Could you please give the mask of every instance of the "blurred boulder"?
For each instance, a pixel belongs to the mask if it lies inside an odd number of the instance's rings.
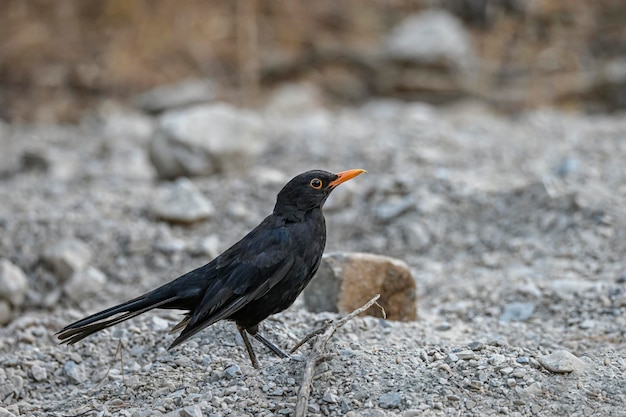
[[[429,10],[408,17],[397,25],[388,35],[385,44],[386,52],[391,59],[406,62],[448,68],[455,70],[464,70],[472,66],[476,60],[476,54],[472,46],[469,34],[465,29],[461,21],[450,13],[444,10]]]
[[[158,218],[169,222],[189,224],[205,219],[213,215],[215,210],[212,204],[197,188],[193,183],[186,178],[181,178],[174,183],[166,186],[161,190],[160,195],[154,202],[151,208],[152,213]]]
[[[21,305],[24,301],[28,285],[27,279],[23,271],[16,265],[11,262],[7,259],[0,259],[0,300],[5,300],[15,307]]]
[[[260,118],[252,112],[242,110],[226,104],[219,103],[168,112],[160,118],[160,130],[150,143],[150,158],[155,167],[160,178],[171,179],[183,176],[201,176],[231,171],[246,170],[261,150],[260,141],[263,126]]]
[[[77,302],[83,301],[85,297],[95,294],[103,287],[107,280],[106,275],[97,268],[89,266],[84,270],[76,271],[66,282],[63,288],[64,293],[73,300]]]
[[[11,308],[10,304],[7,301],[0,299],[0,326],[3,325],[7,324],[11,321],[12,317]]]
[[[384,74],[380,77],[381,81],[379,88],[384,92],[390,94],[399,94],[412,98],[435,102],[441,102],[466,96],[471,90],[478,65],[479,59],[472,45],[470,36],[459,19],[445,10],[430,10],[412,15],[401,22],[387,35],[384,46],[386,55],[391,64],[384,67]]]
[[[204,79],[188,79],[173,84],[160,86],[145,92],[137,96],[134,100],[135,105],[147,112],[156,113],[176,108],[210,102],[214,100],[216,96],[216,86],[212,81]]]
[[[315,312],[327,311],[336,312],[350,312],[364,304],[378,292],[381,296],[378,303],[385,309],[388,320],[410,321],[417,320],[416,283],[407,265],[403,261],[389,257],[365,253],[335,253],[325,255],[316,276],[304,291],[304,300],[308,309]],[[368,315],[383,317],[379,307],[374,306],[367,311]]]
[[[84,270],[87,266],[91,259],[92,255],[91,249],[87,244],[80,240],[72,238],[68,238],[55,243],[50,244],[43,253],[43,260],[50,266],[52,270],[59,279],[64,282],[71,278],[76,272]]]

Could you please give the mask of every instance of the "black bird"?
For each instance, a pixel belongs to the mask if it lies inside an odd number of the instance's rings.
[[[281,357],[288,356],[258,332],[258,324],[269,316],[285,310],[293,303],[315,274],[320,264],[326,241],[326,230],[322,207],[331,192],[336,186],[366,171],[359,169],[352,169],[335,174],[320,170],[309,171],[299,175],[288,182],[279,193],[273,212],[256,227],[238,242],[207,264],[187,273],[152,291],[126,302],[87,317],[69,325],[57,333],[61,343],[73,344],[92,334],[156,308],[188,310],[183,320],[172,328],[172,332],[183,329],[168,349],[173,348],[205,328],[223,319],[234,321],[243,339],[253,366],[258,369],[259,364],[246,333],[251,335]]]

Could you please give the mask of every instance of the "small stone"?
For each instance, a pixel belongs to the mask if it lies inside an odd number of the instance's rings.
[[[196,405],[191,405],[183,408],[179,410],[179,416],[182,417],[202,417],[203,415],[202,411],[199,405],[195,404]]]
[[[530,363],[530,359],[527,357],[523,356],[516,359],[516,362],[525,365]]]
[[[442,322],[435,327],[435,330],[440,331],[447,331],[451,329],[452,327],[450,323],[448,322]]]
[[[92,256],[92,252],[89,246],[81,240],[75,239],[65,239],[51,245],[43,252],[43,258],[46,263],[51,266],[52,270],[63,282],[68,280],[76,273],[84,270],[90,261]]]
[[[38,365],[33,365],[31,368],[31,374],[34,380],[38,382],[45,381],[47,378],[47,373],[46,369]]]
[[[82,384],[85,380],[85,375],[83,369],[81,365],[77,365],[75,362],[70,360],[66,362],[63,369],[65,374],[72,383],[77,384]]]
[[[500,321],[504,322],[517,321],[523,321],[528,320],[533,314],[535,307],[534,303],[515,302],[505,305],[504,310],[500,317]]]
[[[239,366],[236,364],[232,364],[234,365],[231,365],[224,370],[225,373],[228,377],[233,378],[240,374],[241,374],[241,370]]]
[[[386,409],[397,408],[401,405],[405,398],[403,392],[390,392],[384,394],[379,397],[378,403],[380,407]]]
[[[5,408],[4,407],[0,407],[0,417],[17,417],[16,415]]]
[[[23,304],[28,286],[28,281],[23,271],[16,265],[11,262],[7,259],[0,259],[0,299],[8,301],[11,305],[15,307]]]
[[[596,326],[596,324],[595,320],[589,319],[585,319],[584,321],[579,324],[579,328],[584,330],[589,329],[590,329]]]
[[[459,359],[464,360],[471,360],[476,358],[476,354],[471,350],[465,350],[456,353]]]
[[[501,373],[505,375],[511,374],[513,371],[513,369],[514,368],[506,366],[508,367],[501,368],[499,371]]]
[[[587,366],[585,362],[569,352],[564,350],[559,350],[548,355],[541,357],[539,361],[543,367],[552,372],[559,373],[582,372]]]
[[[215,210],[212,204],[197,188],[192,182],[185,178],[181,178],[161,192],[161,196],[154,203],[151,209],[153,214],[160,219],[174,223],[190,224],[207,218],[213,215]]]
[[[324,402],[333,404],[337,404],[339,401],[339,399],[337,395],[332,393],[330,390],[326,390],[322,398]]]
[[[316,275],[304,292],[304,300],[308,309],[315,312],[327,311],[338,312],[347,312],[352,311],[367,302],[374,294],[379,293],[381,296],[378,302],[384,309],[388,320],[412,321],[417,319],[416,283],[406,263],[398,259],[365,253],[333,253],[325,255]],[[382,317],[382,312],[378,306],[373,306],[365,313],[373,316]]]
[[[519,368],[515,368],[511,375],[516,378],[523,378],[527,375],[528,371],[525,368],[521,367],[517,367]]]
[[[416,207],[415,202],[412,196],[407,196],[405,197],[391,200],[384,203],[375,208],[376,217],[380,222],[385,223],[389,222],[406,213],[415,209]]]
[[[454,353],[448,353],[447,356],[446,360],[449,362],[453,362],[453,363],[458,361],[459,359],[459,357]]]
[[[467,345],[467,346],[470,350],[475,351],[480,351],[484,349],[484,344],[480,342],[472,342]]]

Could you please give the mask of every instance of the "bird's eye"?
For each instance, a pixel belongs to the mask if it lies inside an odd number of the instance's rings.
[[[316,178],[315,178],[310,181],[310,186],[315,189],[320,189],[322,186],[322,182],[320,179]]]

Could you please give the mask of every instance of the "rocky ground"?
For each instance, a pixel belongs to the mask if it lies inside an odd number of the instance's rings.
[[[376,100],[357,108],[327,109],[306,88],[280,91],[264,109],[247,112],[229,106],[218,111],[231,114],[198,128],[213,136],[212,163],[190,157],[204,153],[197,143],[190,153],[168,141],[181,126],[192,131],[186,109],[157,118],[108,105],[76,126],[0,126],[0,255],[2,259],[0,317],[7,326],[0,328],[0,415],[103,416],[267,416],[292,414],[310,347],[304,347],[290,360],[280,360],[258,346],[262,369],[252,369],[232,323],[218,323],[175,350],[165,351],[172,338],[167,331],[179,318],[175,312],[152,312],[70,347],[58,345],[53,334],[72,320],[143,292],[204,263],[237,240],[272,210],[275,195],[289,177],[313,167],[334,171],[364,167],[370,173],[338,188],[327,204],[328,251],[362,251],[393,256],[408,262],[418,285],[418,321],[406,323],[367,317],[354,319],[336,333],[328,345],[329,356],[317,367],[308,408],[311,416],[532,415],[625,416],[626,242],[626,119],[622,116],[570,115],[547,109],[502,118],[473,103],[438,110],[423,104]],[[287,350],[334,313],[310,313],[299,303],[264,323],[265,334]],[[172,183],[157,179],[170,167],[202,172],[188,181]],[[153,165],[157,135],[166,153],[184,156],[166,167]]]

